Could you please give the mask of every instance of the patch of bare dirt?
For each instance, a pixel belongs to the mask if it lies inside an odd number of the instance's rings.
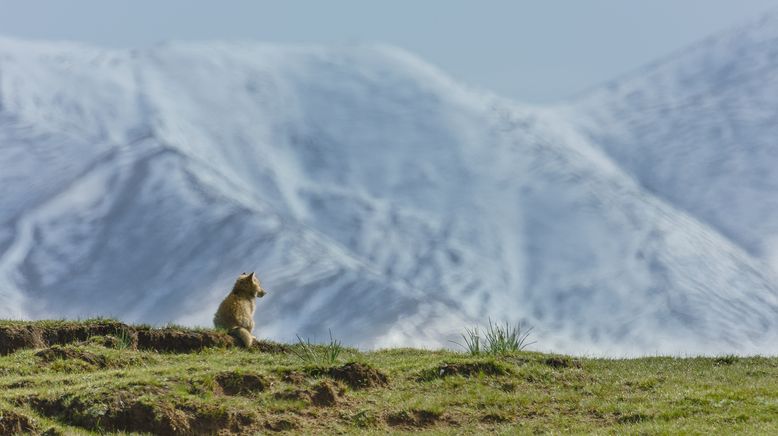
[[[113,322],[104,322],[106,323],[64,325],[56,327],[40,327],[33,325],[7,326],[0,327],[0,355],[7,355],[20,349],[39,348],[55,345],[62,345],[86,341],[90,338],[96,336],[115,336],[124,335],[132,341],[132,331],[126,324]]]
[[[580,361],[576,359],[572,359],[568,357],[564,356],[560,357],[555,356],[553,357],[549,357],[542,360],[542,363],[553,368],[559,369],[562,368],[581,368],[582,366]]]
[[[0,328],[0,355],[7,355],[20,349],[29,348],[40,348],[45,346],[40,329],[33,326],[12,326]]]
[[[493,376],[500,375],[504,375],[508,373],[506,369],[494,362],[466,362],[464,363],[444,363],[435,368],[423,371],[419,377],[419,381],[429,381],[434,379],[457,375],[465,377],[475,376],[479,374],[483,374]]]
[[[0,434],[4,435],[23,434],[39,434],[36,423],[32,418],[14,411],[8,410],[0,409]]]
[[[274,354],[290,354],[292,349],[290,345],[289,345],[266,340],[256,340],[252,345],[252,349],[256,350],[260,352]]]
[[[28,380],[21,380],[7,384],[6,384],[2,386],[3,388],[12,389],[22,389],[31,387],[36,386],[37,383],[32,380],[26,379]]]
[[[217,375],[215,379],[217,383],[221,388],[222,392],[227,395],[238,395],[245,396],[254,394],[266,390],[269,385],[267,381],[261,376],[257,374],[248,373],[224,372]]]
[[[284,382],[293,384],[298,385],[303,383],[306,379],[306,374],[298,371],[290,371],[283,373],[282,378]]]
[[[219,406],[202,406],[196,407],[190,406],[186,406],[181,409],[187,412],[191,429],[187,434],[209,435],[240,434],[252,434],[252,430],[255,426],[255,418],[248,414],[240,412],[230,411],[223,411]]]
[[[91,420],[86,427],[92,429],[109,428],[116,431],[149,432],[155,434],[189,434],[191,429],[188,416],[182,411],[178,410],[170,404],[162,403],[150,403],[138,401],[130,401],[113,404],[106,414],[98,420]]]
[[[156,401],[138,400],[137,395],[133,396],[126,393],[100,400],[87,400],[71,395],[53,399],[47,398],[34,398],[29,401],[30,406],[43,415],[70,425],[94,431],[125,432],[173,435],[209,434],[240,434],[249,430],[255,423],[254,417],[247,414],[228,412],[208,406],[188,405],[179,406],[163,400]]]
[[[44,342],[49,346],[57,344],[62,345],[87,341],[91,338],[97,336],[114,336],[112,337],[126,336],[134,344],[133,329],[124,323],[109,321],[96,323],[87,323],[67,325],[56,327],[44,328],[41,332]]]
[[[439,413],[426,410],[414,409],[410,411],[402,411],[388,414],[386,417],[386,421],[390,426],[409,427],[426,427],[435,424],[440,417]]]
[[[293,430],[299,427],[294,422],[286,419],[278,419],[280,420],[269,421],[264,424],[265,429],[275,432],[280,432]]]
[[[356,362],[352,362],[339,367],[330,368],[324,372],[335,380],[342,381],[353,389],[361,389],[388,385],[388,380],[386,375],[368,365]]]
[[[314,387],[310,397],[313,405],[320,407],[328,407],[333,406],[338,402],[338,398],[343,395],[343,389],[335,383],[325,380]]]
[[[189,353],[199,351],[206,348],[217,347],[225,348],[234,346],[235,342],[233,338],[226,333],[205,331],[187,331],[167,328],[165,329],[141,329],[137,330],[137,349],[152,350],[160,352],[181,353]]]
[[[482,416],[480,420],[485,423],[489,423],[496,424],[508,422],[511,420],[503,415],[493,413],[489,413]]]
[[[104,368],[108,366],[108,362],[105,356],[97,355],[93,353],[73,348],[56,345],[49,348],[44,349],[36,353],[36,356],[40,357],[44,362],[50,363],[56,360],[71,359],[77,359],[99,368]]]
[[[293,389],[274,393],[274,398],[281,400],[300,401],[304,401],[318,407],[330,407],[336,405],[345,392],[342,385],[337,382],[333,382],[328,380],[323,380],[312,388],[308,390],[302,389]]]
[[[122,345],[122,341],[118,338],[114,336],[94,336],[85,341],[79,342],[76,344],[81,345],[94,345],[103,347],[111,349],[119,349]]]
[[[297,389],[293,389],[274,393],[274,398],[278,400],[293,401],[310,401],[310,392],[305,390]]]
[[[163,403],[153,404],[142,402],[125,395],[102,401],[87,401],[75,396],[68,395],[58,398],[35,398],[30,401],[30,406],[43,415],[63,422],[67,424],[95,431],[115,431],[140,432],[158,434],[186,434],[190,428],[187,417],[171,406]]]
[[[175,353],[190,353],[213,347],[233,347],[238,345],[237,341],[225,332],[213,331],[194,331],[171,328],[156,329],[147,327],[133,327],[117,322],[102,322],[98,323],[71,324],[54,327],[39,327],[35,325],[0,326],[0,355],[6,355],[21,349],[50,347],[54,345],[81,344],[92,344],[115,348],[126,346],[131,349],[139,349]],[[268,341],[259,341],[252,347],[260,352],[277,353],[289,352],[289,346]]]

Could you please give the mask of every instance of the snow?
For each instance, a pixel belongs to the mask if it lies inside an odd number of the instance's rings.
[[[778,97],[778,13],[773,13],[748,25],[708,39],[647,68],[595,90],[559,109],[596,144],[613,157],[619,165],[637,178],[644,188],[677,207],[692,214],[745,249],[754,256],[765,261],[775,249],[772,244],[778,232],[778,173],[774,170],[778,164],[778,110],[775,103]]]
[[[256,270],[269,294],[258,303],[257,335],[288,341],[299,335],[325,339],[328,329],[347,343],[365,348],[396,346],[448,347],[464,328],[492,319],[534,325],[538,349],[613,356],[664,353],[776,353],[778,283],[769,265],[776,259],[774,148],[775,68],[769,20],[726,34],[564,105],[540,108],[522,105],[463,86],[411,55],[391,47],[371,45],[335,47],[227,43],[167,44],[146,50],[114,51],[69,44],[0,40],[0,267],[0,290],[5,304],[0,316],[49,317],[115,316],[126,321],[210,326],[212,313],[238,273]],[[731,62],[734,53],[759,62]]]

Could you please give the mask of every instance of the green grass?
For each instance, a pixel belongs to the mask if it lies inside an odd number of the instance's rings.
[[[187,430],[212,434],[222,430],[245,433],[289,430],[304,433],[357,433],[378,434],[418,431],[432,434],[469,433],[526,434],[542,433],[585,434],[778,434],[778,358],[724,356],[707,358],[650,357],[637,359],[605,359],[575,358],[524,351],[472,356],[461,352],[394,349],[366,352],[342,347],[335,359],[308,361],[292,353],[268,353],[237,348],[209,349],[187,355],[134,350],[117,342],[91,338],[83,343],[62,345],[58,351],[67,358],[39,357],[40,350],[24,349],[0,358],[0,425],[32,425],[39,433],[51,429],[62,434],[92,434],[115,431],[122,422],[145,423],[150,431]],[[388,380],[362,389],[334,376],[333,370],[352,362],[384,374]],[[327,345],[308,345],[314,353],[327,353]],[[47,322],[49,327],[73,324],[65,321]]]
[[[329,343],[319,346],[312,344],[309,339],[303,340],[299,335],[297,336],[298,342],[295,347],[290,350],[294,354],[303,362],[314,365],[333,365],[338,362],[338,358],[344,350],[341,341],[334,339],[330,329],[329,334],[330,339]]]
[[[496,323],[492,323],[490,318],[488,324],[483,331],[477,326],[470,328],[465,328],[465,333],[461,334],[463,342],[450,341],[466,350],[471,356],[477,356],[483,354],[503,355],[522,351],[527,347],[535,343],[535,341],[528,341],[533,328],[523,328],[521,324],[511,325],[507,322],[503,325]]]

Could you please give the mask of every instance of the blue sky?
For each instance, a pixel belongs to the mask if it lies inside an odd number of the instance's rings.
[[[367,0],[283,1],[119,0],[0,0],[0,35],[33,39],[76,40],[109,47],[145,47],[167,40],[252,40],[276,42],[311,42],[329,44],[360,42],[382,42],[405,48],[439,67],[459,80],[523,102],[546,103],[562,100],[679,49],[711,34],[756,18],[766,11],[778,9],[778,0],[516,0],[512,1],[398,0],[380,2]]]

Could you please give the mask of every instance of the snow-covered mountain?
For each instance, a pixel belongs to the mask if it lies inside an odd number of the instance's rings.
[[[603,149],[650,192],[697,217],[742,247],[753,256],[771,261],[778,267],[778,133],[778,11],[750,24],[710,38],[636,73],[614,81],[570,104],[570,119],[577,123],[593,143]]]
[[[758,235],[778,235],[769,219],[777,180],[772,169],[776,91],[771,29],[778,29],[774,18],[713,39],[678,56],[563,106],[527,107],[461,85],[405,52],[382,46],[321,47],[226,43],[170,44],[145,50],[113,51],[72,44],[0,40],[0,272],[1,317],[43,318],[112,315],[128,321],[209,325],[214,310],[239,272],[256,270],[270,294],[258,303],[257,334],[287,341],[297,335],[324,338],[328,328],[349,343],[365,347],[397,345],[445,346],[465,327],[490,318],[534,325],[540,349],[614,355],[628,353],[778,353],[778,281],[767,266],[768,254]],[[750,83],[725,77],[732,67]],[[737,140],[719,128],[748,133]],[[773,91],[753,93],[762,80]],[[765,61],[759,66],[740,66],[754,59]]]

